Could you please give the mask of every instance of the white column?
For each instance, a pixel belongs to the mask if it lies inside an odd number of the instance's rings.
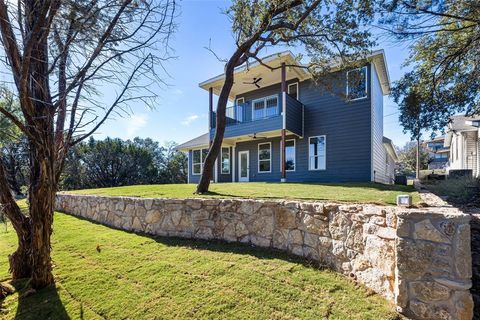
[[[218,162],[217,160],[219,159],[215,160],[214,176],[214,182],[217,183],[218,181]]]
[[[235,182],[236,172],[235,162],[236,158],[236,154],[235,150],[236,146],[234,145],[232,148],[232,166],[231,170],[232,176],[232,182]]]
[[[187,174],[188,172],[187,177],[187,184],[190,184],[190,154],[191,150],[187,151]]]

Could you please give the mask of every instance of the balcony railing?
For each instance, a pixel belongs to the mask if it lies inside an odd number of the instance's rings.
[[[254,133],[282,129],[282,102],[281,93],[267,97],[251,101],[226,108],[226,126],[225,137],[239,136]],[[286,129],[293,133],[303,136],[303,104],[294,98],[287,95],[286,100]],[[212,112],[212,128],[216,128],[216,112]]]
[[[238,104],[234,106],[226,108],[226,125],[229,126],[247,123],[257,121],[273,118],[281,115],[281,101],[279,96],[277,99],[265,100],[262,104],[258,102],[247,102],[242,104]],[[215,128],[216,126],[216,112],[212,112],[212,127]],[[276,100],[274,104],[274,100]]]

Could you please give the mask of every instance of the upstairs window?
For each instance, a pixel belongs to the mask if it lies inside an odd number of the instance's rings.
[[[278,115],[278,95],[273,95],[275,96],[271,96],[259,99],[253,101],[253,120],[255,120],[274,116]]]
[[[297,83],[293,83],[288,85],[288,91],[287,89],[288,95],[297,100],[299,100],[298,89],[298,81]]]
[[[351,101],[354,100],[363,99],[367,97],[367,67],[363,67],[357,69],[351,70],[347,72],[347,99]]]
[[[227,148],[222,147],[221,158],[221,173],[224,174],[229,174],[230,172],[230,149],[229,147],[225,147]]]
[[[271,172],[271,144],[270,142],[268,143],[262,143],[258,145],[258,172],[262,173],[265,172]]]
[[[324,136],[309,137],[309,170],[326,170],[326,137]]]
[[[206,156],[208,152],[208,149],[198,149],[192,151],[192,175],[199,175],[202,173],[203,169],[203,164],[205,160]]]

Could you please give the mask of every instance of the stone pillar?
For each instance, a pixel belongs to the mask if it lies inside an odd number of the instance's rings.
[[[397,248],[395,280],[395,301],[398,311],[414,319],[473,319],[473,301],[470,292],[472,271],[470,243],[470,216],[462,213],[452,208],[448,209],[448,213],[432,212],[432,210],[442,210],[442,208],[435,208],[428,211],[404,211],[398,212],[398,222],[396,246]]]

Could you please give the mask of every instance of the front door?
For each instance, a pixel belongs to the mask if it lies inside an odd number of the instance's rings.
[[[249,180],[249,151],[240,151],[239,154],[239,182],[248,182]]]

